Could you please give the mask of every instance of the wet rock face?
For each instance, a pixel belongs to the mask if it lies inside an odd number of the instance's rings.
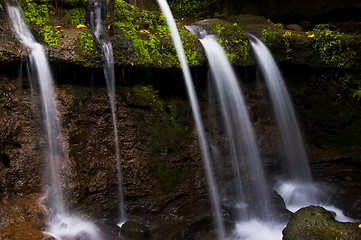
[[[160,97],[158,92],[150,86],[137,87],[137,91],[128,87],[122,87],[117,90],[116,101],[116,111],[123,185],[127,216],[138,216],[167,214],[165,210],[170,203],[181,202],[183,198],[207,199],[207,190],[200,153],[198,148],[196,132],[192,130],[189,108],[186,100],[181,98],[169,100]],[[106,88],[64,85],[56,86],[56,101],[62,126],[64,156],[62,160],[62,184],[68,208],[97,219],[110,219],[116,222],[119,216],[119,205],[117,172],[111,111]],[[46,163],[45,141],[43,135],[41,115],[39,109],[39,103],[31,104],[32,93],[27,79],[21,82],[2,73],[0,84],[1,126],[0,137],[0,196],[2,202],[25,198],[35,195],[39,197],[44,192],[48,174],[44,170]],[[32,96],[37,99],[36,88]],[[157,103],[156,107],[152,106],[155,100]]]
[[[5,75],[1,75],[0,88],[0,113],[1,117],[0,128],[0,199],[11,199],[19,197],[32,196],[30,195],[42,192],[41,179],[41,168],[43,165],[42,151],[44,146],[40,128],[32,112],[32,105],[30,101],[30,90],[28,85],[22,85],[22,82],[13,81]],[[17,86],[19,83],[22,87],[20,88]]]
[[[287,226],[283,231],[283,240],[314,240],[343,239],[361,239],[361,229],[359,228],[357,223],[344,223],[336,221],[331,213],[320,207],[311,206],[306,208],[301,209],[294,214],[291,219]]]
[[[45,230],[45,226],[44,222],[46,215],[42,207],[38,205],[36,197],[35,198],[18,201],[2,205],[0,209],[0,219],[1,223],[0,230],[0,239],[27,239],[31,240],[40,239],[54,239],[41,232]]]

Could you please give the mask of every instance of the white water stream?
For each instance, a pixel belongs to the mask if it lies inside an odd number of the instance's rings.
[[[55,101],[54,85],[47,57],[42,46],[36,42],[27,26],[25,19],[19,7],[7,5],[7,9],[13,28],[21,43],[30,50],[29,58],[31,67],[32,75],[36,77],[39,83],[42,103],[42,113],[45,125],[47,143],[46,170],[47,175],[49,175],[49,179],[46,179],[48,185],[44,197],[47,203],[46,210],[48,214],[48,226],[45,232],[59,240],[66,239],[80,239],[97,240],[102,239],[102,234],[98,228],[91,222],[83,219],[68,211],[64,204],[60,172],[63,159],[63,154],[60,141],[61,133]]]
[[[199,141],[203,158],[210,196],[211,203],[215,217],[215,221],[217,229],[219,239],[225,239],[225,234],[223,220],[222,218],[220,202],[218,194],[217,186],[214,180],[212,167],[211,163],[209,150],[205,134],[203,123],[199,109],[199,105],[196,94],[192,78],[188,64],[186,58],[180,36],[173,16],[168,4],[166,0],[157,0],[160,7],[164,15],[172,36],[172,37],[182,69],[185,82],[192,109],[194,119],[198,133]]]
[[[239,208],[239,216],[242,220],[254,217],[267,221],[271,220],[272,208],[269,204],[270,200],[267,182],[264,175],[261,160],[247,109],[242,92],[235,73],[223,49],[214,36],[208,35],[199,39],[205,50],[221,107],[222,119],[228,141],[228,150],[230,154],[235,178],[235,183],[239,204],[246,204],[245,208]]]
[[[285,177],[276,184],[275,189],[281,195],[285,202],[287,207],[291,212],[295,212],[301,208],[311,205],[319,205],[328,210],[336,213],[336,220],[344,222],[353,222],[357,220],[346,217],[342,211],[329,203],[330,195],[326,186],[322,186],[313,182],[311,173],[299,126],[290,96],[287,89],[281,73],[276,62],[268,49],[263,42],[254,36],[250,34],[250,41],[257,60],[263,73],[265,79],[269,90],[276,118],[281,135],[285,154]]]
[[[112,113],[113,129],[115,150],[116,160],[117,176],[118,184],[119,206],[119,225],[122,225],[126,220],[126,212],[124,200],[123,185],[121,167],[120,150],[119,145],[119,139],[117,127],[117,122],[116,109],[115,98],[116,94],[115,90],[116,86],[115,85],[114,62],[112,45],[110,41],[104,41],[109,37],[104,35],[106,27],[102,23],[102,4],[98,1],[94,1],[94,10],[89,14],[93,16],[92,22],[94,26],[94,34],[98,40],[102,45],[103,54],[104,58],[104,65],[103,69],[106,82],[108,90],[108,95]]]

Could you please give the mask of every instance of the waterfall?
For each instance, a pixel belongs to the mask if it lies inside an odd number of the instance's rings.
[[[113,127],[115,150],[116,157],[117,177],[118,183],[119,205],[120,214],[119,225],[120,225],[126,221],[126,215],[123,190],[122,180],[121,165],[119,143],[119,138],[118,136],[117,123],[115,97],[115,82],[114,65],[113,52],[112,45],[110,41],[103,41],[108,37],[102,35],[102,30],[107,28],[104,27],[106,26],[102,26],[102,11],[101,4],[97,1],[95,1],[94,4],[95,9],[89,14],[94,17],[92,17],[92,24],[94,29],[94,34],[98,40],[102,45],[103,54],[104,58],[104,75],[106,82],[108,90],[108,95],[110,103],[112,115]]]
[[[223,123],[228,141],[228,147],[234,173],[238,204],[245,207],[241,208],[239,214],[240,220],[248,219],[257,216],[261,219],[267,221],[271,220],[271,210],[269,204],[269,197],[267,183],[263,171],[261,160],[247,109],[242,92],[235,74],[230,63],[225,54],[222,48],[213,35],[208,35],[199,39],[205,50],[221,107],[220,107]]]
[[[207,178],[208,185],[211,201],[212,208],[215,215],[215,221],[217,229],[219,239],[225,239],[224,225],[222,219],[220,201],[219,199],[217,187],[214,179],[209,150],[206,139],[203,123],[200,112],[199,105],[196,94],[192,78],[188,64],[186,58],[180,36],[171,11],[168,4],[166,0],[157,0],[160,7],[164,15],[172,36],[173,41],[177,52],[178,58],[182,67],[183,75],[185,82],[192,109],[194,119],[198,133],[198,135],[203,161],[204,161],[206,178]]]
[[[313,183],[310,169],[299,126],[293,106],[281,73],[278,68],[276,63],[267,47],[258,39],[250,34],[251,44],[257,60],[263,73],[265,79],[269,90],[272,103],[281,136],[285,154],[284,158],[285,172],[285,180],[277,186],[278,191],[285,201],[288,207],[299,209],[300,207],[312,204],[317,204],[316,194],[318,190]]]
[[[45,192],[44,199],[46,199],[46,210],[48,214],[48,227],[45,232],[58,239],[84,239],[95,240],[102,239],[102,235],[97,227],[93,224],[84,220],[77,216],[69,213],[64,204],[63,194],[61,186],[61,178],[60,174],[63,157],[60,140],[61,136],[61,130],[55,100],[54,85],[47,57],[43,47],[35,41],[30,31],[27,26],[26,21],[19,7],[7,5],[6,7],[14,30],[21,43],[30,50],[29,58],[31,70],[30,74],[38,80],[40,88],[40,92],[42,103],[42,113],[45,124],[45,128],[47,144],[47,149],[46,164],[47,168],[46,174],[49,175],[48,186]]]

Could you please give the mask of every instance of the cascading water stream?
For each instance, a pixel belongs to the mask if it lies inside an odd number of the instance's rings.
[[[157,0],[160,7],[165,17],[166,21],[171,33],[172,37],[182,69],[185,82],[192,109],[194,119],[198,133],[199,142],[205,167],[206,176],[208,183],[208,185],[213,211],[215,215],[215,221],[217,229],[219,239],[225,239],[225,234],[223,221],[221,213],[221,208],[216,184],[213,175],[212,165],[211,165],[209,149],[207,143],[203,124],[201,116],[198,102],[192,78],[188,64],[186,58],[180,36],[171,11],[168,4],[166,0]]]
[[[282,238],[282,233],[283,223],[279,223],[274,220],[276,214],[269,193],[269,189],[263,171],[261,160],[247,109],[242,92],[235,73],[223,49],[214,36],[208,34],[197,26],[187,26],[186,28],[196,36],[202,44],[207,57],[212,75],[211,82],[215,87],[222,117],[224,127],[228,144],[228,151],[231,159],[233,171],[235,189],[229,192],[236,192],[236,201],[232,200],[234,206],[230,206],[237,214],[232,213],[238,217],[233,239],[266,239],[277,240]],[[225,196],[222,198],[234,198],[234,194],[230,196]],[[214,99],[213,95],[208,97]],[[220,158],[218,162],[222,162]]]
[[[243,95],[236,76],[229,61],[226,56],[223,49],[212,34],[199,39],[205,50],[220,103],[224,126],[228,139],[229,150],[235,177],[235,182],[237,194],[240,198],[238,204],[247,206],[241,210],[239,214],[240,220],[248,219],[256,216],[265,221],[271,221],[271,210],[269,204],[270,199],[266,182],[262,167],[258,149]]]
[[[278,68],[276,63],[270,52],[263,42],[258,39],[253,35],[249,35],[250,41],[265,78],[270,94],[278,125],[279,126],[286,155],[286,160],[287,168],[286,179],[278,183],[276,187],[277,192],[283,197],[287,207],[290,211],[294,212],[303,207],[310,205],[320,205],[336,214],[335,218],[339,221],[346,222],[352,222],[357,221],[344,215],[342,211],[328,202],[331,194],[328,191],[328,186],[320,186],[313,182],[305,149],[303,143],[300,130],[294,109],[291,100],[281,73]]]
[[[252,47],[265,79],[269,90],[273,107],[280,132],[285,153],[285,180],[282,181],[277,188],[279,193],[284,199],[288,207],[297,209],[303,206],[313,204],[317,204],[318,200],[315,194],[319,191],[314,184],[312,178],[305,149],[303,143],[301,133],[293,106],[288,92],[282,76],[278,68],[276,63],[267,47],[258,39],[250,34],[250,39]]]
[[[119,198],[119,219],[119,225],[122,225],[126,220],[126,213],[124,199],[122,180],[121,165],[119,143],[119,138],[118,136],[117,123],[115,97],[115,82],[114,65],[113,52],[112,45],[110,41],[107,42],[102,39],[107,37],[102,35],[102,30],[106,29],[102,24],[102,10],[100,2],[96,1],[94,3],[95,7],[94,12],[91,12],[91,16],[93,16],[93,20],[95,23],[94,29],[95,28],[94,34],[98,40],[102,45],[103,54],[104,58],[104,74],[108,90],[108,95],[111,107],[112,114],[113,128],[115,149],[117,169],[118,190]]]
[[[84,220],[79,217],[69,213],[64,204],[60,172],[61,172],[61,165],[63,158],[63,153],[60,142],[61,134],[57,111],[55,101],[54,87],[49,65],[45,52],[42,46],[36,42],[27,26],[25,19],[19,7],[7,5],[6,7],[13,27],[21,43],[31,51],[29,55],[31,71],[32,76],[36,77],[39,83],[42,103],[42,112],[45,125],[47,144],[47,158],[46,156],[47,175],[49,175],[48,184],[44,198],[48,204],[46,208],[48,215],[48,227],[45,232],[58,239],[84,239],[95,240],[102,239],[102,235],[97,227],[93,224]]]

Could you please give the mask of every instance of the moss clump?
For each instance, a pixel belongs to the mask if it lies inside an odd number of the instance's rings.
[[[50,1],[45,0],[40,2],[39,4],[39,1],[36,2],[32,0],[20,0],[19,3],[23,11],[28,24],[33,24],[42,25],[47,24],[50,22],[50,18],[47,3]]]
[[[50,46],[57,46],[59,45],[59,41],[63,38],[62,34],[63,30],[57,29],[52,26],[48,25],[46,25],[42,27],[42,28],[39,32],[40,35],[43,36],[43,40]]]
[[[350,35],[342,33],[338,31],[332,31],[327,24],[321,24],[316,26],[310,33],[309,31],[309,36],[312,36],[313,42],[313,48],[319,53],[321,61],[327,64],[333,64],[339,67],[343,67],[350,68],[354,63],[354,58],[356,54],[349,46],[349,41],[353,38]]]
[[[5,107],[6,103],[7,105],[8,99],[7,94],[5,93],[1,93],[0,96],[0,107]]]
[[[88,1],[89,0],[62,0],[62,3],[67,6],[71,8],[81,7],[85,7]]]
[[[82,57],[88,57],[93,54],[94,50],[94,39],[92,34],[87,31],[89,30],[82,30],[77,33],[80,35],[79,44],[82,50]]]
[[[237,23],[231,24],[223,22],[219,22],[213,26],[212,25],[212,29],[219,38],[218,39],[219,43],[225,48],[228,59],[233,63],[238,64],[247,64],[249,60],[248,51],[247,52],[248,44],[248,39],[245,33],[241,31]]]
[[[178,183],[181,176],[181,170],[171,166],[167,159],[160,157],[160,152],[167,155],[178,155],[190,133],[189,121],[191,112],[187,102],[173,99],[164,100],[159,97],[159,93],[150,86],[142,86],[138,85],[131,88],[128,93],[128,101],[137,109],[136,113],[138,121],[137,124],[137,134],[140,141],[144,144],[148,145],[150,150],[149,159],[153,167],[155,176],[159,182],[162,188],[166,192],[171,192]]]
[[[141,114],[146,116],[144,123],[141,123],[140,128],[141,136],[148,136],[152,137],[151,145],[153,149],[160,152],[165,151],[176,152],[181,148],[183,140],[190,132],[188,117],[190,117],[190,110],[182,108],[183,107],[170,100],[166,102],[159,98],[158,93],[150,86],[135,86],[129,93],[130,100],[137,105],[149,110],[148,111],[140,110]]]
[[[134,53],[137,57],[135,60],[138,64],[144,65],[155,64],[161,66],[167,65],[172,66],[176,60],[176,55],[174,47],[167,41],[169,38],[169,32],[162,15],[158,15],[141,11],[137,8],[120,0],[115,0],[115,28],[120,30],[127,40],[132,41]]]
[[[117,37],[117,41],[121,42],[123,40],[131,41],[133,49],[133,53],[136,57],[134,60],[136,64],[145,65],[157,65],[161,67],[165,67],[180,66],[177,56],[175,48],[172,42],[168,27],[162,14],[151,12],[142,11],[132,5],[126,3],[122,0],[115,0],[115,20],[114,27],[122,32]],[[190,35],[184,28],[181,32],[182,38],[188,40],[193,38],[193,43],[185,46],[185,53],[190,64],[198,64],[197,59],[197,49],[191,50],[196,37]]]
[[[359,228],[357,223],[345,223],[336,221],[331,213],[321,207],[311,206],[309,207],[301,209],[294,214],[293,214],[290,221],[287,226],[283,231],[283,240],[311,240],[316,239],[320,240],[339,239],[360,239],[361,235],[361,229]]]
[[[162,161],[158,158],[152,158],[151,161],[155,170],[155,175],[160,185],[164,192],[168,193],[172,191],[178,184],[182,174],[182,172],[180,169],[172,168],[167,167],[163,161]]]
[[[219,3],[215,1],[209,0],[197,1],[199,0],[171,0],[170,2],[169,0],[169,5],[173,13],[174,14],[183,17],[194,17],[207,18],[212,17],[216,14],[215,13],[219,7]]]
[[[86,20],[85,18],[86,14],[85,9],[83,8],[73,8],[75,9],[66,10],[66,17],[70,24],[76,26],[74,25],[85,24]]]

